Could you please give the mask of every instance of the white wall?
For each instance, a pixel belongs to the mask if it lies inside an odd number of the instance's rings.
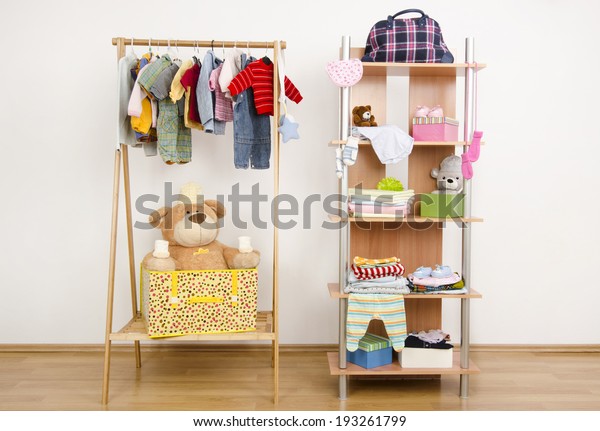
[[[0,178],[3,201],[0,220],[5,229],[0,261],[0,343],[102,343],[104,334],[115,131],[116,50],[110,42],[113,36],[194,39],[287,40],[287,73],[301,90],[306,100],[289,110],[300,124],[301,139],[282,145],[281,190],[302,200],[312,193],[328,194],[336,191],[333,151],[325,144],[337,134],[338,92],[324,73],[325,62],[336,58],[342,34],[350,34],[355,46],[363,45],[371,24],[405,7],[401,2],[377,1],[282,2],[273,0],[229,1],[215,7],[214,2],[137,0],[82,2],[58,0],[51,2],[12,2],[1,5],[0,32],[3,43],[2,163]],[[488,141],[475,168],[473,213],[485,217],[485,223],[473,226],[473,286],[485,296],[472,302],[472,343],[600,344],[598,309],[600,294],[594,272],[599,260],[598,202],[592,180],[600,153],[596,120],[600,115],[596,21],[600,8],[596,2],[547,0],[491,3],[485,1],[418,1],[418,5],[441,23],[446,41],[461,62],[465,36],[476,37],[477,59],[489,65],[479,78],[479,126]],[[299,228],[280,232],[281,343],[336,343],[337,334],[337,303],[327,297],[326,282],[336,280],[337,233],[319,228],[325,212],[313,210],[310,231]],[[163,181],[172,181],[176,188],[190,180],[202,183],[207,194],[227,193],[231,184],[240,182],[244,191],[258,181],[270,187],[271,171],[237,171],[233,166],[231,124],[224,138],[194,132],[193,161],[189,166],[166,166],[157,158],[145,159],[139,150],[131,150],[132,194],[161,193]],[[130,314],[124,216],[120,219],[115,328],[127,320]],[[458,337],[458,301],[445,301],[445,328]],[[159,231],[135,232],[137,262],[150,248]],[[269,254],[271,233],[251,228],[256,247]],[[262,280],[270,281],[269,258],[265,257],[260,269]],[[239,232],[231,227],[220,238],[232,244]],[[268,289],[261,289],[260,308],[269,306]],[[252,50],[261,57],[265,50]],[[275,10],[277,19],[267,19]]]

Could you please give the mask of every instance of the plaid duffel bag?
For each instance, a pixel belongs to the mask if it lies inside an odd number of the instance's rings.
[[[407,9],[376,23],[371,29],[368,36],[364,55],[361,60],[365,62],[395,62],[418,63],[454,63],[454,58],[445,44],[439,24],[419,9]],[[400,14],[419,13],[421,17],[412,18],[396,19]]]

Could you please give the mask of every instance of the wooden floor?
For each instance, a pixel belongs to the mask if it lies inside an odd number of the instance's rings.
[[[481,370],[481,374],[471,376],[470,399],[458,398],[459,376],[444,376],[438,380],[410,380],[351,378],[348,401],[338,400],[338,378],[329,375],[326,352],[283,352],[281,356],[279,405],[272,405],[272,372],[269,353],[265,351],[232,352],[178,351],[159,351],[143,352],[141,369],[135,369],[133,352],[113,352],[109,410],[328,410],[399,410],[405,411],[444,410],[600,410],[600,353],[563,353],[475,352],[471,355]],[[101,394],[103,352],[61,353],[0,353],[0,410],[103,410]]]

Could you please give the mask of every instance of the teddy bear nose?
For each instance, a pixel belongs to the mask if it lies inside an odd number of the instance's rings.
[[[446,181],[451,184],[455,181],[454,180],[450,178]]]
[[[203,223],[206,217],[204,213],[196,213],[189,216],[189,220],[194,223],[200,224]]]

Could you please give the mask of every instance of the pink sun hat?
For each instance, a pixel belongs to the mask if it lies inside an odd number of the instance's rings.
[[[342,60],[338,60],[327,63],[326,70],[331,80],[339,87],[350,87],[354,85],[362,78],[363,70],[362,62],[356,58],[357,59]]]

